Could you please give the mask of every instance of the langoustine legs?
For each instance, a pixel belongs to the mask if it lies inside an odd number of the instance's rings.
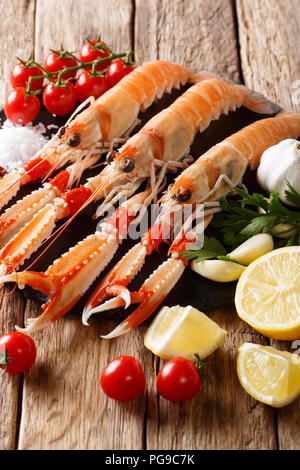
[[[132,314],[105,337],[109,339],[127,333],[141,323],[154,312],[178,281],[189,261],[179,256],[186,248],[187,244],[196,243],[197,237],[213,216],[214,209],[211,205],[212,201],[217,201],[230,192],[232,185],[237,185],[241,183],[247,166],[253,169],[257,168],[261,155],[265,149],[287,138],[297,138],[300,134],[300,114],[284,113],[272,118],[260,120],[244,128],[213,147],[177,177],[173,186],[162,198],[162,212],[158,220],[145,235],[140,243],[133,247],[106,276],[88,300],[83,313],[83,322],[87,325],[87,320],[92,314],[106,310],[136,303],[140,305]],[[166,238],[173,229],[170,216],[178,210],[183,210],[184,204],[195,205],[204,203],[203,222],[193,229],[187,225],[183,227],[173,242],[169,251],[171,257],[160,266],[143,284],[137,292],[125,292],[128,284],[142,267],[146,259]],[[114,295],[118,295],[100,305],[104,300]],[[122,287],[122,297],[117,293]],[[210,206],[205,211],[205,202]]]

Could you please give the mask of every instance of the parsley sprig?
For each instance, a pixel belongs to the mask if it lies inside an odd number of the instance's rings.
[[[213,237],[208,238],[207,236],[204,236],[204,240],[203,247],[198,250],[187,250],[183,251],[180,255],[182,257],[190,260],[195,259],[196,263],[209,259],[217,258],[217,259],[236,262],[227,255],[226,256],[227,251],[224,246],[220,242],[220,241]]]
[[[225,245],[233,247],[237,246],[253,236],[260,233],[270,233],[275,226],[279,224],[287,224],[291,225],[295,232],[291,237],[278,240],[275,247],[296,245],[300,245],[300,212],[296,209],[300,209],[300,195],[288,181],[287,184],[288,188],[285,192],[287,200],[295,205],[295,210],[289,209],[280,202],[278,192],[272,191],[268,199],[261,194],[255,193],[251,195],[240,188],[236,187],[231,188],[242,198],[238,200],[226,199],[220,202],[223,211],[215,215],[211,225],[221,232]],[[263,209],[262,213],[258,212],[255,208],[259,208]]]

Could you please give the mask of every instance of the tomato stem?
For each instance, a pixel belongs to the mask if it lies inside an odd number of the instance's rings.
[[[196,359],[195,364],[195,365],[200,376],[203,381],[208,379],[209,375],[208,374],[204,374],[202,370],[205,364],[205,362],[200,358],[199,354],[195,354]]]
[[[6,372],[7,367],[8,363],[12,361],[13,360],[12,358],[8,356],[8,352],[6,346],[4,349],[4,352],[0,352],[0,368],[2,368],[2,374]],[[3,366],[5,367],[2,367]]]
[[[26,98],[31,95],[37,95],[42,92],[42,88],[38,90],[32,91],[31,88],[31,83],[36,80],[47,79],[53,83],[57,86],[66,86],[66,80],[63,80],[63,75],[69,72],[75,71],[81,69],[85,69],[92,66],[91,75],[94,76],[98,76],[96,69],[97,65],[99,64],[119,58],[125,57],[125,64],[128,65],[131,63],[132,51],[125,51],[118,53],[112,52],[110,48],[99,41],[95,44],[88,40],[88,42],[94,46],[96,50],[104,49],[108,51],[111,55],[101,58],[99,58],[89,62],[83,62],[72,52],[66,51],[61,45],[61,51],[59,55],[63,53],[63,57],[69,56],[74,58],[78,63],[76,66],[68,67],[58,72],[49,72],[39,63],[34,60],[30,56],[30,63],[39,67],[44,73],[41,75],[35,76],[31,76],[28,81],[25,94]],[[57,77],[56,81],[52,76],[53,77]],[[23,63],[19,58],[18,60]]]

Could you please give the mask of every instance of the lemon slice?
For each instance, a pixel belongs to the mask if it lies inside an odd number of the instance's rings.
[[[144,341],[145,346],[155,354],[164,359],[170,359],[180,356],[195,361],[195,354],[197,354],[202,358],[207,356],[220,346],[226,336],[227,332],[220,327],[203,313],[191,306],[184,307],[178,306],[172,307],[163,307],[152,322],[146,333]]]
[[[279,351],[269,346],[263,346],[250,343],[244,343],[239,349],[239,353],[237,365],[237,373],[242,386],[252,397],[259,401],[274,407],[282,407],[292,402],[300,393],[300,357],[296,354],[292,354],[287,352]]]
[[[238,315],[255,329],[261,333],[271,338],[282,340],[292,340],[300,338],[300,246],[293,246],[275,250],[259,258],[249,265],[242,274],[237,285],[235,299],[235,303]]]

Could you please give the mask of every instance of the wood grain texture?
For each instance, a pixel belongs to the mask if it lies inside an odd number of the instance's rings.
[[[10,84],[10,70],[16,62],[16,56],[26,59],[33,51],[35,1],[21,0],[14,0],[7,2],[4,0],[0,0],[1,22],[1,35],[5,45],[2,41],[0,66],[0,100],[1,108],[4,104],[5,96],[11,87]],[[20,378],[19,376],[10,376],[6,374],[0,377],[1,384],[0,405],[1,414],[0,427],[0,449],[14,449],[15,445],[16,427]],[[9,296],[0,296],[0,336],[14,329],[15,324],[22,324],[23,318],[24,303],[20,294],[16,292]],[[9,288],[1,289],[1,294],[8,294],[10,290]]]
[[[101,34],[101,37],[104,41],[109,43],[113,50],[119,51],[131,49],[131,29],[132,7],[131,0],[89,0],[85,1],[79,0],[66,1],[56,0],[37,0],[36,11],[36,24],[35,47],[36,56],[42,62],[50,49],[58,49],[60,44],[72,51],[78,51],[86,38],[95,39]]]
[[[271,99],[282,105],[285,110],[300,111],[300,59],[298,51],[298,40],[300,24],[299,6],[299,0],[268,0],[264,1],[256,0],[237,0],[237,10],[239,33],[241,64],[245,83],[250,87],[263,93]]]
[[[207,369],[211,377],[209,383],[205,385],[202,395],[190,403],[182,405],[171,404],[158,397],[155,390],[155,380],[157,369],[162,366],[162,362],[155,359],[148,363],[147,376],[152,378],[147,405],[147,434],[146,447],[150,449],[256,449],[275,449],[276,445],[273,411],[258,404],[244,393],[238,382],[236,374],[236,360],[237,348],[244,341],[249,341],[258,335],[237,319],[235,311],[233,310],[211,315],[229,332],[224,347],[211,356],[207,361]],[[140,61],[152,59],[166,59],[188,65],[195,70],[206,69],[217,72],[226,78],[239,79],[239,68],[235,37],[232,5],[230,1],[207,2],[198,0],[186,2],[177,0],[160,2],[152,1],[137,1],[135,20],[135,57]]]
[[[145,397],[141,397],[138,401],[122,404],[109,399],[103,393],[99,383],[100,373],[111,359],[126,354],[135,355],[145,368],[145,358],[140,331],[111,342],[100,339],[100,335],[114,327],[108,322],[91,321],[91,327],[84,327],[79,317],[66,316],[54,324],[52,328],[35,335],[35,339],[39,353],[35,364],[26,377],[24,385],[22,416],[20,430],[19,449],[79,450],[122,449],[143,449],[143,424],[145,404]],[[35,304],[28,302],[26,315],[32,315],[32,311],[36,309]]]
[[[35,0],[12,0],[8,2],[5,0],[0,0],[1,22],[1,33],[2,41],[5,41],[5,46],[2,45],[1,50],[0,73],[0,100],[1,106],[4,104],[5,96],[10,88],[10,70],[16,62],[16,56],[26,60],[33,51],[34,31],[35,5]]]
[[[230,78],[234,80],[239,80],[238,63],[232,5],[231,0],[218,0],[211,2],[204,0],[191,0],[187,1],[179,0],[136,0],[135,29],[135,57],[137,61],[161,59],[174,61],[190,67],[195,71],[207,69],[218,73],[226,78]]]
[[[0,450],[10,450],[15,448],[16,444],[15,439],[16,435],[17,417],[19,394],[22,377],[6,374],[0,374],[0,385],[1,389],[0,398],[0,412],[1,416],[0,423]],[[21,294],[17,292],[10,296],[4,296],[1,294],[8,294],[11,290],[11,285],[10,288],[6,287],[1,289],[0,302],[0,336],[14,330],[15,324],[22,325],[23,318],[24,302]]]
[[[299,0],[267,0],[263,2],[258,0],[237,0],[237,15],[238,19],[241,62],[242,71],[246,85],[262,92],[272,100],[282,105],[285,110],[300,112],[300,58],[298,52],[298,34],[300,26]],[[288,406],[275,411],[277,423],[278,443],[280,449],[300,449],[300,430],[297,424],[300,420],[300,399]],[[291,342],[283,342],[270,340],[270,343],[273,347],[295,353]]]

